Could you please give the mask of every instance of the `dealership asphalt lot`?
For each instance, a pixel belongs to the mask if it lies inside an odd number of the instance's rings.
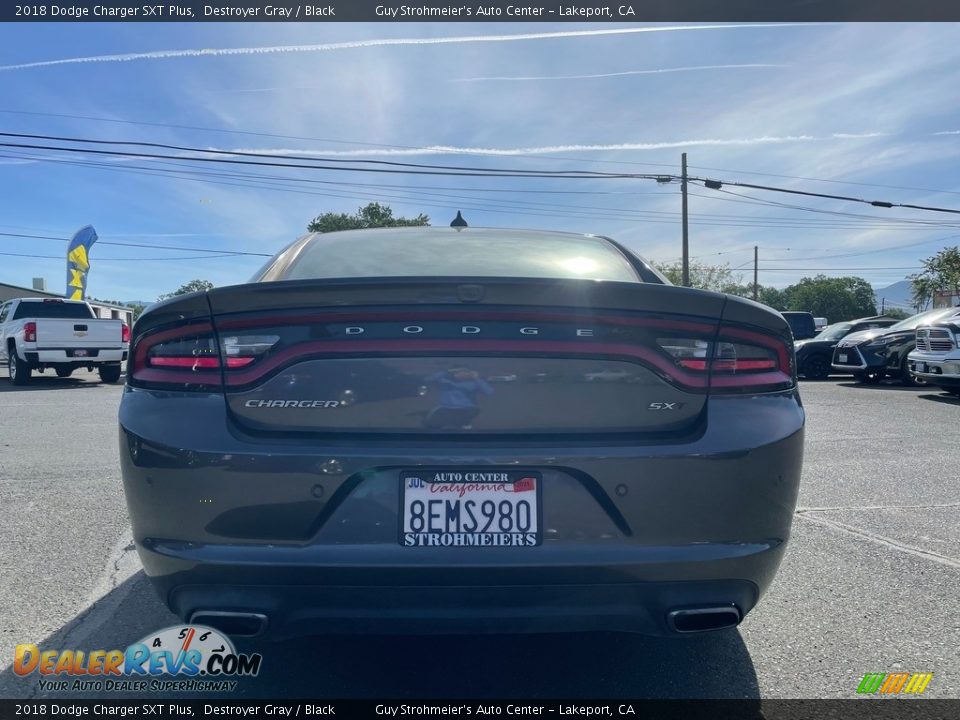
[[[960,484],[959,401],[934,389],[856,386],[849,379],[834,379],[802,383],[801,392],[808,413],[806,459],[793,537],[775,584],[737,631],[671,640],[609,634],[425,637],[330,637],[271,643],[242,641],[239,649],[264,655],[261,676],[241,681],[234,697],[531,697],[851,697],[865,672],[934,672],[926,696],[960,698]],[[0,697],[80,697],[78,692],[40,692],[35,674],[21,680],[10,668],[15,644],[33,642],[44,648],[119,649],[177,620],[161,606],[141,571],[132,542],[119,476],[116,413],[122,387],[98,385],[95,375],[83,372],[66,381],[44,374],[29,388],[13,388],[0,373]]]

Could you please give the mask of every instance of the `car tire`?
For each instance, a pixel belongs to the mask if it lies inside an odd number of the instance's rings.
[[[10,382],[14,385],[21,386],[27,385],[30,381],[32,371],[29,365],[18,357],[15,350],[11,349],[8,354],[8,369]]]
[[[903,385],[909,387],[917,387],[926,386],[927,382],[923,378],[919,378],[911,374],[908,367],[907,359],[905,358],[901,364],[900,373],[900,378]]]
[[[121,367],[118,363],[117,365],[101,365],[99,368],[99,375],[101,382],[105,383],[114,384],[118,381],[121,375]]]
[[[67,378],[71,376],[74,368],[67,368],[59,367],[54,369],[58,378]]]
[[[940,389],[947,393],[952,395],[956,397],[960,397],[960,388],[950,387],[951,388],[941,387]]]
[[[885,374],[884,371],[872,371],[868,372],[859,372],[854,375],[855,379],[860,383],[870,385],[876,385],[882,380]]]
[[[824,356],[820,355],[816,355],[805,361],[802,369],[802,373],[806,379],[819,380],[825,379],[829,376],[830,370],[830,364]]]

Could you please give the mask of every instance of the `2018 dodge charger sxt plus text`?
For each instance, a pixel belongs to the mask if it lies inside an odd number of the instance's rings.
[[[283,636],[313,632],[523,631],[609,629],[666,634],[732,627],[753,608],[777,571],[789,536],[802,465],[804,414],[798,393],[790,329],[779,313],[741,298],[672,286],[643,260],[607,238],[551,232],[405,227],[306,236],[282,251],[247,284],[186,295],[152,306],[136,323],[120,417],[123,479],[137,547],[147,573],[170,608],[182,617],[232,633]]]

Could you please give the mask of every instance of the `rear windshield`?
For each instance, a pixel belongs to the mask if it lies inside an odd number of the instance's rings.
[[[478,276],[550,278],[574,278],[631,282],[640,282],[640,278],[626,258],[617,248],[601,238],[530,233],[486,233],[482,231],[456,233],[428,231],[416,234],[394,233],[334,233],[314,236],[280,277],[270,279],[294,279],[423,276],[427,277]]]
[[[13,319],[34,318],[90,319],[92,318],[91,312],[87,305],[83,303],[51,302],[22,302],[18,306]]]

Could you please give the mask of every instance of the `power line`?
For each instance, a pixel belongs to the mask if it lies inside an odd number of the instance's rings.
[[[770,173],[701,166],[691,166],[692,169],[742,174],[782,178],[845,185],[916,191],[944,194],[960,195],[960,191],[942,190],[927,188],[847,181]]]
[[[113,262],[128,261],[135,262],[187,260],[223,258],[232,255],[239,255],[239,253],[225,253],[227,254],[207,255],[197,255],[173,257],[149,257],[145,258],[141,257],[133,258],[128,257],[124,258],[114,257],[100,258],[96,258],[97,262]],[[0,252],[0,256],[8,256],[39,259],[53,259],[62,260],[66,257],[62,255],[46,255]]]
[[[192,130],[217,133],[243,135],[278,139],[320,142],[378,148],[423,151],[429,153],[432,148],[424,146],[376,143],[366,141],[348,140],[277,134],[258,131],[250,131],[132,120],[57,113],[50,113],[0,109],[0,113],[19,115],[85,120],[121,124]],[[511,156],[523,158],[534,158],[546,160],[584,162],[600,164],[637,165],[641,166],[673,168],[674,164],[575,158],[539,153],[519,153]],[[490,157],[487,153],[463,152],[456,154],[480,157]]]
[[[887,208],[898,207],[945,213],[960,214],[960,209],[945,208],[930,206],[923,206],[906,203],[897,203],[876,200],[870,201],[860,198],[784,188],[732,181],[719,181],[702,178],[692,178],[689,180],[701,182],[707,188],[717,190],[721,189],[721,185],[727,185],[796,195],[838,200],[858,203]]]
[[[0,137],[102,145],[115,145],[161,149],[221,156],[296,160],[300,162],[325,162],[343,165],[352,164],[367,164],[400,168],[413,174],[463,174],[469,176],[475,173],[485,176],[549,177],[602,178],[644,177],[648,179],[656,179],[662,176],[615,173],[605,173],[594,171],[551,171],[508,168],[491,169],[473,166],[439,165],[380,160],[315,157],[234,150],[209,149],[145,141],[128,141],[95,139],[23,133],[0,132]],[[0,142],[0,145],[72,152],[84,152],[132,157],[154,157],[164,159],[181,159],[175,156],[117,151],[99,151],[91,149],[9,144]],[[278,163],[274,166],[332,170],[345,169],[338,166],[302,165],[287,165]],[[211,158],[189,157],[193,161],[211,161],[245,164],[236,160],[218,160]],[[378,168],[347,168],[351,171],[365,171],[398,172]],[[422,172],[425,170],[445,172]]]
[[[240,255],[244,256],[273,257],[274,253],[260,253],[241,251],[225,251],[210,249],[204,249],[187,247],[111,241],[98,241],[98,244],[114,246],[186,251],[193,252],[199,251],[218,255]],[[25,234],[0,232],[0,236],[5,237],[32,239],[42,239],[69,242],[71,238],[32,234]]]
[[[612,219],[660,224],[674,224],[677,212],[650,211],[622,208],[508,200],[503,200],[494,205],[477,203],[477,199],[446,193],[418,193],[419,186],[413,186],[408,189],[404,186],[353,183],[257,174],[207,172],[191,169],[181,171],[138,165],[117,166],[110,163],[49,158],[23,154],[9,153],[0,157],[20,157],[69,165],[151,176],[166,175],[197,181],[192,175],[221,178],[232,178],[245,182],[220,182],[208,179],[203,182],[238,187],[254,187],[260,190],[270,190],[337,198],[369,198],[369,194],[331,193],[317,193],[291,189],[288,185],[263,183],[262,178],[275,178],[286,183],[320,183],[325,185],[399,188],[396,194],[380,194],[379,199],[407,202],[427,198],[426,202],[445,209],[465,209],[504,214],[522,214],[548,217],[560,214],[571,217],[591,219]],[[692,224],[699,226],[726,227],[757,227],[787,229],[859,229],[880,228],[890,226],[886,221],[877,221],[872,224],[844,224],[826,225],[827,220],[776,218],[785,222],[773,223],[749,216],[714,214],[699,214]],[[514,207],[537,208],[552,208],[551,212],[521,212]],[[434,198],[458,200],[453,204],[446,202],[439,205]],[[608,211],[630,214],[628,218],[611,216]],[[178,167],[191,167],[182,163],[158,163]],[[645,193],[657,195],[674,193]],[[648,217],[669,219],[648,219]]]
[[[798,210],[815,213],[845,217],[860,218],[878,222],[899,223],[910,225],[920,225],[934,227],[960,227],[958,223],[950,223],[912,218],[891,217],[885,218],[878,218],[877,216],[833,210],[827,210],[766,199],[722,189],[717,189],[716,192],[741,198],[745,200],[735,200],[708,195],[704,195],[696,193],[689,193],[698,197],[724,202],[732,202],[744,204],[772,206]]]

